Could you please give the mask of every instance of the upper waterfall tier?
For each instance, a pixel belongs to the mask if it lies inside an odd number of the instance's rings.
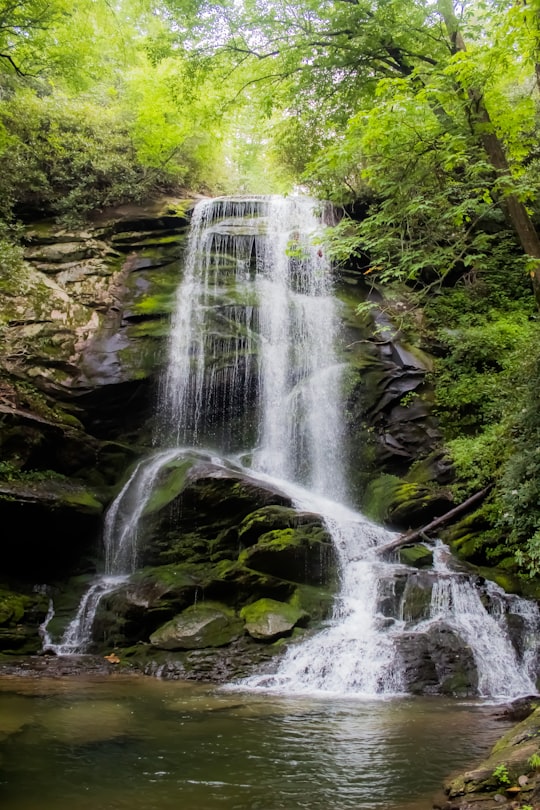
[[[183,277],[179,286],[169,345],[168,367],[161,393],[161,440],[169,443],[211,446],[225,454],[250,452],[252,468],[301,483],[340,500],[346,496],[343,479],[342,368],[337,355],[337,304],[333,297],[331,268],[318,241],[322,226],[316,203],[308,198],[250,197],[209,200],[199,203],[194,212]]]

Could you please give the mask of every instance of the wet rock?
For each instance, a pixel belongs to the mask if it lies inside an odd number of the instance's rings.
[[[242,552],[239,559],[245,566],[271,575],[309,584],[328,584],[332,580],[335,570],[335,551],[325,530],[320,528],[300,527],[296,529],[284,529],[271,531],[260,536],[257,544]]]
[[[408,576],[401,600],[401,611],[404,622],[416,623],[429,618],[434,578],[433,572],[425,572]]]
[[[540,774],[531,763],[531,758],[538,756],[540,751],[538,740],[540,733],[540,709],[537,708],[530,716],[506,733],[495,745],[486,759],[476,767],[448,780],[444,786],[448,801],[441,805],[444,809],[467,810],[472,807],[486,810],[503,805],[515,794],[519,795],[520,806],[530,806],[536,808],[540,800]],[[505,782],[501,785],[500,774],[504,775]]]
[[[478,679],[474,657],[471,650],[453,630],[442,622],[436,622],[422,634],[406,633],[397,640],[406,688],[414,694],[444,694],[462,697],[477,695]]]
[[[404,564],[420,568],[430,567],[433,563],[433,551],[423,544],[417,544],[410,546],[404,546],[399,549],[399,561]]]
[[[304,611],[285,603],[270,599],[261,599],[243,608],[240,613],[241,618],[245,620],[245,629],[252,638],[262,641],[270,641],[290,635],[295,626],[305,624],[309,618],[308,614]]]
[[[150,637],[150,643],[157,648],[165,650],[179,650],[200,649],[210,647],[220,647],[229,644],[243,632],[243,624],[230,609],[217,603],[203,603],[188,608],[180,614],[157,630]]]

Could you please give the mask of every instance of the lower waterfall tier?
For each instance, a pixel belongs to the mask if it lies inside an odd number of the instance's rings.
[[[109,574],[92,582],[80,604],[91,605],[95,615],[84,625],[86,636],[78,642],[73,639],[73,622],[60,635],[61,617],[58,613],[46,628],[48,648],[60,654],[71,651],[108,652],[113,649],[139,667],[171,677],[204,677],[228,682],[250,673],[263,662],[259,673],[239,682],[239,687],[291,693],[329,693],[370,696],[406,693],[476,695],[488,698],[507,698],[534,693],[538,656],[535,641],[540,619],[536,606],[454,567],[447,549],[440,544],[430,549],[425,544],[400,552],[402,560],[416,559],[412,565],[378,552],[395,536],[355,512],[289,483],[198,451],[166,450],[139,464],[111,512],[123,527],[111,525],[112,535],[135,545],[139,568],[115,581]],[[129,528],[123,503],[132,503],[137,492],[139,519]],[[283,642],[289,645],[283,657]]]

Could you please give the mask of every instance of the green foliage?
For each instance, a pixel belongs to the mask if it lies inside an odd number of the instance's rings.
[[[492,775],[497,781],[499,785],[509,785],[511,782],[509,772],[507,767],[504,763],[500,763],[493,771]]]
[[[529,758],[528,763],[530,767],[530,768],[535,770],[540,769],[540,754],[535,753]]]
[[[506,313],[494,310],[485,315],[485,320],[467,325],[464,320],[458,321],[450,328],[440,327],[437,336],[445,351],[444,359],[437,362],[436,410],[444,425],[451,431],[451,425],[457,425],[459,431],[475,435],[487,425],[497,425],[500,421],[510,398],[515,397],[515,366],[530,344],[535,325],[525,313],[517,311]]]
[[[15,208],[27,207],[46,214],[54,214],[69,222],[75,221],[94,208],[140,196],[145,191],[140,169],[136,165],[125,122],[116,110],[100,104],[97,99],[85,98],[72,99],[62,94],[40,97],[31,91],[18,94],[0,107],[0,119],[12,136],[12,147],[0,157],[0,168]]]
[[[519,547],[517,554],[518,561],[526,567],[532,575],[540,573],[540,418],[538,408],[538,398],[540,394],[540,356],[537,348],[537,339],[529,361],[521,370],[522,382],[520,394],[515,400],[511,430],[512,444],[512,451],[504,465],[501,483],[502,487],[501,495],[502,509],[500,524],[507,533],[509,541]]]

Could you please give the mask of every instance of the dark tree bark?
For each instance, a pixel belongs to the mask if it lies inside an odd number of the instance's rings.
[[[530,275],[536,302],[540,309],[540,237],[525,205],[515,193],[510,193],[498,200],[510,225],[518,238],[524,252],[532,260],[530,264]],[[511,172],[504,146],[497,136],[481,91],[477,88],[468,88],[464,91],[467,95],[474,129],[497,176],[511,178]],[[453,53],[466,52],[466,44],[460,32],[459,22],[455,14],[452,0],[438,0],[438,8],[447,29]]]

